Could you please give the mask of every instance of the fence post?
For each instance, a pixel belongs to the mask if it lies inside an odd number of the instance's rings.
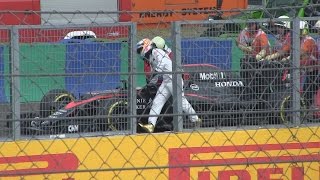
[[[174,57],[172,65],[172,69],[173,73],[172,75],[173,91],[173,115],[174,113],[173,120],[174,130],[175,132],[182,131],[183,127],[182,108],[182,98],[181,94],[183,93],[181,67],[181,23],[179,22],[174,22],[170,25],[172,25],[171,33],[173,42],[172,45]]]
[[[20,128],[21,130],[20,124],[20,120],[19,122],[21,112],[20,107],[20,77],[19,78],[20,73],[20,69],[19,50],[19,30],[17,26],[12,26],[10,30],[10,73],[11,77],[10,90],[10,102],[12,111],[13,129],[13,139],[15,140],[20,139],[21,134],[20,133]]]
[[[301,110],[300,103],[301,99],[300,94],[300,19],[296,17],[293,19],[292,44],[292,68],[293,66],[292,75],[293,84],[292,91],[292,103],[293,117],[292,122],[294,126],[299,126],[301,122],[300,121],[300,108]]]
[[[136,109],[136,81],[137,71],[136,62],[137,58],[135,50],[135,46],[137,42],[136,37],[137,27],[136,23],[132,23],[130,27],[130,34],[128,46],[129,50],[129,70],[128,68],[129,74],[128,93],[128,105],[130,118],[131,129],[131,133],[134,134],[137,132],[137,128]]]

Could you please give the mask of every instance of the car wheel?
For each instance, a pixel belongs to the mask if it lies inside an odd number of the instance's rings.
[[[39,112],[41,118],[47,117],[59,109],[63,108],[66,105],[70,102],[75,100],[75,99],[74,95],[70,93],[66,90],[59,89],[50,90],[50,91],[44,95],[40,103],[40,114]]]
[[[290,122],[290,121],[293,116],[293,112],[288,112],[288,109],[289,111],[291,107],[291,103],[292,99],[290,95],[289,95],[285,97],[284,97],[282,101],[281,100],[280,109],[280,118],[283,123],[287,123]],[[305,110],[307,109],[306,104],[303,98],[301,98],[300,105],[301,112],[300,116],[300,120],[303,121],[306,119],[307,115]]]
[[[126,117],[126,116],[128,112],[128,102],[125,100],[118,99],[114,99],[112,100],[107,100],[102,103],[97,113],[98,116],[96,124],[100,127],[101,130],[106,131],[104,130],[116,131],[129,130],[130,125],[128,119],[130,118]]]

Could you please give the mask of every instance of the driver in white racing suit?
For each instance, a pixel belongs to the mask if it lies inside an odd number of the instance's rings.
[[[144,130],[150,133],[154,132],[154,130],[157,120],[158,116],[161,112],[162,108],[173,92],[172,75],[172,62],[168,55],[165,51],[161,49],[156,47],[149,39],[143,39],[137,43],[137,53],[140,54],[143,60],[149,61],[150,65],[151,65],[154,72],[165,72],[168,74],[162,74],[164,73],[158,74],[163,77],[163,81],[158,89],[155,97],[152,103],[151,109],[149,115],[148,124],[144,125],[140,123],[139,124]],[[197,127],[201,123],[201,119],[197,116],[195,111],[191,105],[185,97],[182,91],[182,109],[185,113],[190,114],[189,118]],[[149,83],[157,82],[157,76],[153,76],[155,77]]]
[[[150,41],[153,43],[154,43],[156,48],[159,48],[163,50],[167,53],[171,60],[173,55],[172,50],[167,46],[165,41],[162,37],[158,36],[156,36]],[[149,82],[152,78],[153,74],[151,65],[150,65],[149,61],[144,61],[144,71],[146,78],[146,82],[149,83]],[[161,79],[160,77],[159,81]]]

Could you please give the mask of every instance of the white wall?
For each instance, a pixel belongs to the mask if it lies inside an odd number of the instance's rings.
[[[80,12],[91,11],[89,12],[100,11],[112,11],[114,12],[118,10],[117,0],[41,0],[41,11],[45,11],[72,12],[78,11]],[[109,23],[118,22],[118,14],[79,14],[75,15],[71,14],[60,14],[56,15],[50,14],[42,14],[42,24],[52,24],[57,25],[70,24],[85,24],[94,22],[97,23]]]

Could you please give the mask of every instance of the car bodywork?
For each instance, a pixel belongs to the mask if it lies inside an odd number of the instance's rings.
[[[249,79],[244,79],[245,75],[235,75],[230,71],[222,70],[213,65],[205,64],[191,64],[183,66],[184,92],[186,97],[203,121],[201,127],[233,126],[244,125],[248,124],[255,125],[263,123],[276,124],[287,121],[286,117],[285,108],[289,108],[289,102],[291,90],[288,87],[288,81],[283,77],[284,69],[278,67],[280,63],[275,64],[271,63],[257,65],[267,70],[252,71]],[[91,132],[120,131],[130,130],[131,123],[128,114],[128,90],[125,88],[121,88],[102,92],[93,92],[83,95],[79,100],[75,100],[73,95],[64,90],[53,90],[47,93],[43,98],[40,104],[40,110],[39,117],[30,121],[26,121],[21,124],[23,134],[55,134],[68,133]],[[137,121],[143,123],[147,123],[148,116],[154,95],[157,91],[157,87],[153,86],[146,86],[137,90],[136,108],[137,110]],[[162,110],[161,115],[158,119],[155,132],[169,131],[173,129],[172,122],[173,118],[172,115],[173,109],[171,97],[166,103]],[[184,115],[184,128],[193,128],[191,123],[189,123],[187,115]],[[137,126],[137,132],[142,132],[144,131]]]
[[[43,98],[40,104],[40,109],[39,118],[47,118],[47,120],[36,120],[27,123],[23,123],[25,129],[32,128],[30,129],[44,133],[51,133],[55,134],[60,133],[87,132],[118,130],[127,130],[130,126],[128,119],[122,116],[127,115],[127,103],[128,93],[126,88],[120,88],[118,89],[101,92],[91,92],[82,96],[79,100],[74,100],[73,95],[63,90],[53,90],[47,93]],[[218,101],[222,104],[229,104],[235,101],[239,101],[234,88],[244,86],[242,80],[233,79],[231,72],[223,71],[212,65],[206,64],[192,64],[184,66],[184,81],[185,87],[184,89],[185,95],[198,113],[204,113],[207,117],[202,119],[207,123],[212,123],[206,120],[212,119],[209,111],[213,111],[215,105]],[[136,107],[138,115],[148,115],[149,113],[152,100],[157,90],[156,87],[145,86],[144,88],[137,88],[137,105]],[[172,130],[172,116],[165,116],[159,118],[158,124],[155,131]],[[172,98],[170,98],[162,110],[161,114],[168,114],[172,113]],[[147,123],[147,116],[140,116],[137,121]],[[64,104],[65,98],[71,102]],[[138,127],[138,132],[142,131]]]

